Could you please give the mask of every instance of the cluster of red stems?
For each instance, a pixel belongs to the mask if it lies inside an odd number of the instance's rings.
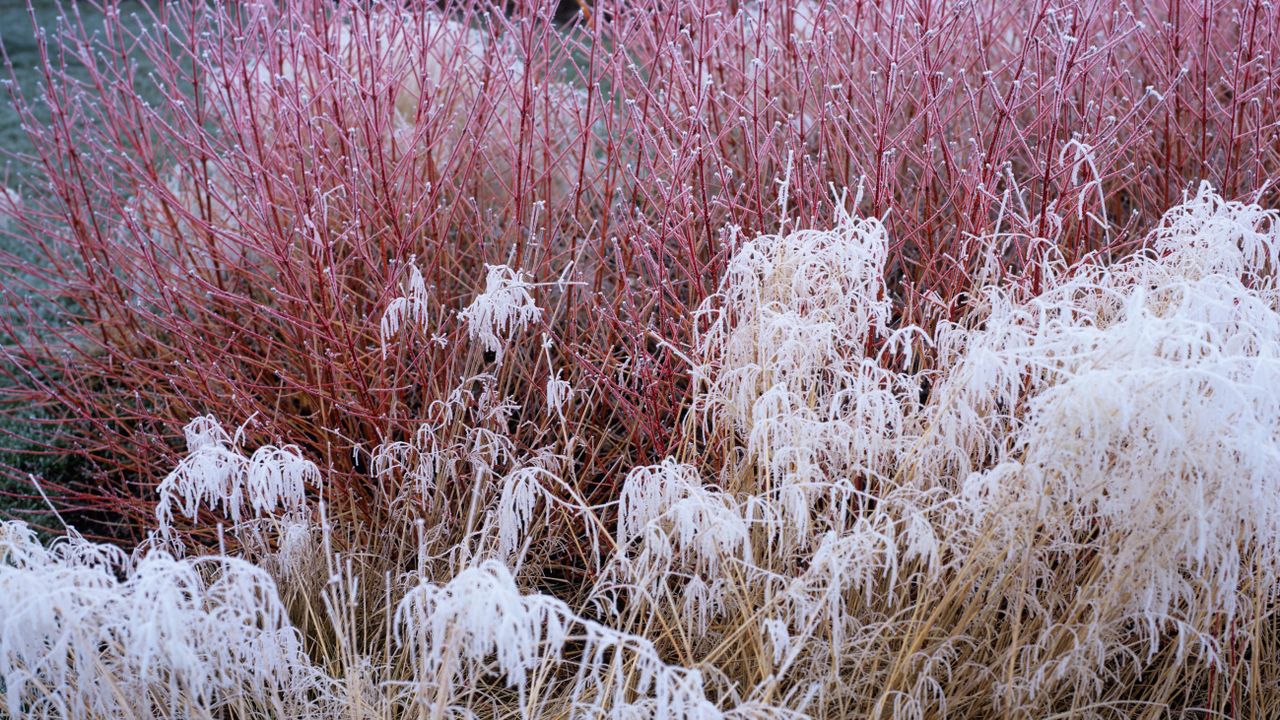
[[[555,2],[370,3],[357,0],[287,0],[245,3],[174,0],[132,12],[106,1],[101,26],[81,19],[73,2],[56,28],[39,32],[42,78],[39,89],[9,84],[32,148],[17,157],[22,204],[6,229],[24,249],[0,254],[4,302],[0,400],[14,418],[42,424],[37,452],[76,457],[82,473],[43,487],[65,513],[110,511],[120,534],[136,536],[154,520],[155,484],[179,458],[182,425],[204,413],[246,428],[250,443],[289,442],[323,468],[333,510],[376,525],[400,491],[369,468],[368,449],[412,436],[433,401],[447,397],[464,378],[493,372],[499,393],[522,405],[507,430],[523,451],[573,436],[573,482],[595,503],[611,498],[629,467],[662,459],[683,430],[697,307],[713,294],[736,241],[789,226],[824,226],[861,185],[861,214],[883,217],[893,242],[886,277],[899,322],[924,326],[964,318],[994,235],[1004,271],[1034,285],[1036,244],[1050,237],[1067,260],[1126,252],[1189,188],[1206,179],[1225,196],[1276,205],[1280,161],[1280,6],[1258,0],[600,0],[560,23]],[[524,270],[543,316],[498,362],[468,337],[458,314],[484,286],[486,262]],[[429,323],[385,343],[378,321],[403,288],[409,263],[419,267],[430,295]],[[558,371],[577,390],[562,422],[545,412],[547,379]],[[441,19],[456,23],[479,48],[460,52]],[[405,78],[418,80],[411,122],[404,123]],[[26,480],[20,462],[5,472]],[[927,346],[914,361],[929,367]]]

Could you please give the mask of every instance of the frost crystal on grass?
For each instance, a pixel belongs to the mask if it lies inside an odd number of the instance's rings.
[[[409,264],[409,275],[404,294],[393,299],[386,308],[380,324],[380,332],[385,351],[385,343],[391,338],[397,335],[405,324],[420,328],[425,332],[429,330],[428,323],[428,292],[421,273],[411,257]]]
[[[570,383],[559,376],[561,371],[557,370],[554,376],[548,377],[546,388],[547,406],[549,412],[554,414],[563,420],[565,407],[573,395],[573,389]]]
[[[561,665],[577,665],[572,671],[570,706],[574,716],[601,716],[611,708],[615,715],[638,703],[649,711],[648,717],[679,718],[718,718],[723,716],[705,697],[700,673],[666,664],[647,639],[615,630],[575,614],[563,601],[546,595],[521,593],[505,565],[492,561],[466,569],[444,586],[425,582],[412,589],[396,607],[396,640],[408,648],[419,694],[435,703],[450,702],[464,687],[473,687],[484,676],[497,675],[519,694],[520,717],[543,717],[549,712],[544,700],[530,695],[538,686],[530,679]],[[579,646],[570,659],[565,651],[570,640]],[[634,691],[648,698],[628,702]]]
[[[530,526],[536,506],[543,497],[544,493],[541,483],[544,476],[550,479],[555,479],[548,470],[534,465],[516,469],[503,478],[501,491],[496,510],[498,551],[501,557],[509,558],[515,555],[525,534]]]
[[[485,291],[475,297],[472,303],[459,314],[466,325],[469,335],[480,343],[484,350],[495,353],[496,362],[500,363],[506,348],[514,335],[541,319],[542,311],[535,303],[529,291],[532,285],[524,279],[522,271],[514,270],[504,265],[486,265],[487,270]]]
[[[1092,608],[1088,624],[1076,631],[1078,652],[1061,661],[1056,674],[1086,675],[1102,665],[1093,649],[1119,647],[1132,622],[1146,631],[1148,660],[1167,631],[1178,641],[1178,657],[1194,646],[1210,661],[1219,651],[1204,617],[1229,624],[1251,608],[1245,577],[1274,589],[1280,581],[1280,495],[1275,491],[1280,457],[1280,302],[1274,275],[1280,239],[1277,213],[1221,199],[1203,185],[1195,197],[1168,213],[1155,233],[1150,251],[1108,267],[1083,265],[1024,303],[995,287],[986,292],[990,309],[979,330],[951,327],[943,344],[962,348],[930,407],[934,452],[926,453],[918,482],[954,482],[974,529],[995,533],[989,552],[1044,573],[1057,556],[1085,542],[1097,552],[1095,576],[1079,602]],[[972,469],[969,458],[995,458],[994,467]],[[1031,693],[1051,678],[1043,677],[1020,686]]]
[[[796,230],[783,235],[764,235],[743,244],[731,258],[721,289],[701,310],[711,328],[699,339],[699,350],[707,363],[697,373],[709,379],[698,400],[713,419],[736,430],[750,455],[772,482],[791,486],[791,521],[802,530],[807,520],[807,487],[816,480],[883,476],[910,443],[909,420],[916,408],[917,379],[888,369],[888,351],[918,329],[892,330],[890,323],[892,308],[884,286],[883,276],[889,241],[880,221],[840,214],[833,230]]]
[[[554,426],[574,391],[557,371],[546,379],[547,414],[530,421],[519,405],[539,398],[533,372],[465,376],[443,397],[422,403],[416,433],[375,446],[366,465],[394,505],[415,515],[387,545],[413,538],[388,565],[357,542],[334,553],[334,526],[312,526],[304,494],[319,472],[288,445],[242,452],[243,440],[206,415],[185,427],[189,453],[160,486],[159,528],[167,536],[174,512],[218,511],[237,524],[238,549],[266,569],[222,557],[183,561],[154,550],[138,558],[73,537],[46,549],[21,524],[0,525],[0,651],[7,708],[20,717],[232,714],[313,717],[337,708],[357,716],[735,718],[815,716],[942,717],[966,703],[987,714],[1045,715],[1083,703],[1106,706],[1114,688],[1211,669],[1217,678],[1246,667],[1239,648],[1265,649],[1280,581],[1280,315],[1278,214],[1219,198],[1206,187],[1165,216],[1142,252],[1107,264],[1065,262],[1052,239],[1035,240],[1025,268],[993,267],[963,323],[943,324],[934,338],[895,321],[883,281],[888,241],[879,221],[840,216],[833,230],[792,230],[741,244],[718,291],[699,311],[689,418],[665,460],[631,469],[605,501],[587,500],[579,472],[591,456]],[[474,338],[499,356],[540,313],[520,272],[490,266],[487,291],[461,314]],[[323,616],[307,617],[336,640],[316,644],[342,679],[312,669],[281,607],[314,596]],[[383,334],[421,320],[422,277],[412,270],[403,302],[389,306]],[[531,590],[558,581],[563,557],[594,582],[576,601]],[[539,446],[511,427],[542,422]],[[912,354],[932,345],[926,371],[913,371]],[[583,433],[591,433],[593,404],[583,392]],[[366,655],[368,627],[386,643]],[[304,698],[321,706],[297,711],[290,703]]]
[[[317,486],[321,478],[318,468],[300,455],[296,447],[267,445],[259,448],[250,456],[245,456],[239,448],[240,432],[232,438],[212,416],[201,416],[190,422],[184,429],[189,452],[171,473],[163,479],[157,489],[160,496],[156,509],[159,533],[163,537],[169,535],[175,504],[188,519],[194,519],[202,506],[211,510],[219,510],[235,524],[245,518],[246,502],[255,517],[282,511],[289,514],[305,508],[307,485]]]
[[[162,552],[151,552],[132,566],[117,549],[71,538],[44,549],[23,524],[5,523],[0,525],[0,668],[5,692],[4,706],[16,717],[118,718],[172,716],[206,717],[230,706],[272,708],[292,714],[322,715],[316,708],[327,701],[326,682],[305,656],[300,635],[290,626],[270,576],[245,562],[227,557],[177,560]]]

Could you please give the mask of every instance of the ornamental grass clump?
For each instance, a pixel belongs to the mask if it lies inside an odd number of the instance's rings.
[[[834,232],[800,231],[745,243],[731,261],[706,363],[697,369],[711,444],[729,446],[721,466],[665,464],[631,473],[620,497],[617,552],[598,591],[632,623],[653,612],[672,628],[673,652],[720,658],[720,668],[760,668],[734,679],[778,692],[824,675],[833,679],[809,688],[817,706],[904,717],[935,717],[962,702],[978,714],[1053,713],[1055,708],[1179,702],[1163,678],[1194,671],[1211,678],[1239,677],[1251,647],[1272,647],[1279,515],[1276,511],[1277,366],[1276,213],[1222,198],[1205,187],[1165,215],[1141,252],[1124,262],[1064,264],[1050,255],[1020,283],[985,288],[969,320],[937,331],[944,365],[900,380],[882,363],[890,348],[867,358],[867,320],[877,305],[811,292],[813,287],[856,288],[860,276],[874,299],[880,269],[827,257],[793,276],[775,259],[788,248],[833,246],[858,256],[845,219]],[[838,409],[849,366],[895,401],[894,424],[858,419],[859,441],[878,431],[891,452],[874,475],[838,432],[771,436],[775,444],[753,446],[761,412],[743,413],[794,382],[803,401],[781,417],[798,420]],[[823,449],[842,462],[778,465],[794,445]],[[762,320],[787,323],[787,333],[761,334]],[[919,389],[930,382],[927,402],[897,388]],[[901,336],[929,339],[917,328],[898,327]],[[840,346],[839,320],[856,341]],[[788,482],[804,488],[801,502],[788,495]]]
[[[246,561],[227,557],[178,559],[158,550],[133,559],[114,546],[94,545],[73,534],[46,548],[24,524],[0,524],[0,606],[6,611],[0,625],[0,676],[4,681],[6,711],[15,717],[48,718],[115,718],[177,714],[208,718],[222,712],[253,712],[281,716],[322,716],[329,712],[328,680],[303,651],[303,638],[290,624],[270,575]]]
[[[795,230],[775,235],[763,235],[741,244],[728,263],[722,286],[700,309],[709,328],[699,339],[697,350],[708,362],[696,372],[708,377],[708,385],[695,399],[714,426],[732,429],[758,471],[757,486],[783,495],[820,480],[846,480],[859,491],[889,472],[909,437],[908,423],[921,392],[915,376],[898,371],[922,332],[913,326],[892,327],[893,304],[883,281],[890,243],[884,225],[876,218],[855,218],[841,211],[832,230]],[[802,515],[787,518],[802,533],[808,523]]]
[[[523,278],[523,273],[503,265],[486,266],[485,291],[480,294],[459,314],[459,318],[465,323],[469,336],[486,351],[495,355],[495,363],[500,364],[504,351],[516,333],[537,322],[543,315],[529,292],[531,285]]]
[[[157,529],[161,535],[169,535],[175,505],[190,519],[194,520],[202,505],[210,510],[215,510],[232,523],[238,524],[244,519],[246,502],[255,516],[271,514],[295,515],[304,511],[308,484],[314,488],[320,481],[320,473],[315,464],[301,457],[296,447],[263,446],[247,457],[236,447],[243,430],[238,430],[233,439],[211,415],[195,419],[184,428],[189,453],[156,489],[160,499],[156,507]]]
[[[1015,600],[1040,626],[1021,656],[1043,670],[1010,680],[1026,695],[1064,677],[1084,677],[1096,687],[1125,663],[1140,668],[1171,644],[1177,663],[1194,654],[1208,668],[1227,669],[1264,620],[1255,614],[1275,599],[1280,521],[1275,468],[1280,412],[1280,313],[1274,271],[1280,232],[1276,212],[1227,201],[1202,185],[1196,195],[1164,216],[1146,251],[1123,263],[1072,269],[1041,293],[1021,302],[1003,288],[989,289],[981,329],[945,328],[963,348],[933,397],[932,449],[911,473],[919,484],[943,483],[954,489],[973,526],[990,534],[991,561],[1025,578],[1014,587],[1055,589]],[[1054,577],[1064,566],[1078,572],[1075,599],[1065,603]],[[1071,636],[1062,657],[1051,656]],[[971,458],[986,458],[985,467],[973,465]]]
[[[443,587],[425,583],[409,591],[396,609],[397,637],[408,647],[418,692],[426,695],[432,704],[448,703],[459,694],[458,684],[474,687],[478,678],[489,673],[500,675],[518,694],[517,706],[522,717],[538,717],[561,710],[572,716],[586,716],[606,710],[615,716],[651,716],[677,718],[718,718],[724,715],[704,698],[699,672],[667,665],[656,653],[650,641],[577,616],[562,601],[543,595],[522,595],[505,565],[491,561],[466,569]],[[565,645],[571,641],[581,649],[566,698],[547,693],[538,698],[529,691],[552,681],[554,666],[565,661]],[[468,713],[465,705],[456,711]]]

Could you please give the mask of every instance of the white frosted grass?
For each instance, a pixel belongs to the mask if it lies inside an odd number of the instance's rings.
[[[546,399],[548,412],[559,418],[563,423],[565,416],[565,410],[574,393],[574,389],[569,381],[561,378],[561,373],[558,369],[554,375],[548,377],[546,388]]]
[[[805,543],[780,541],[791,533],[786,493],[732,494],[702,483],[694,467],[668,459],[656,465],[633,469],[623,486],[618,507],[617,554],[611,558],[593,595],[598,606],[617,623],[625,623],[629,612],[644,616],[648,608],[679,611],[667,620],[699,638],[715,638],[737,626],[730,620],[744,616],[767,640],[776,678],[803,674],[815,667],[832,668],[841,658],[858,656],[858,646],[867,642],[868,621],[903,605],[909,587],[938,580],[944,568],[943,522],[952,503],[943,492],[902,489],[884,494],[866,515],[826,521],[809,529]],[[832,484],[819,488],[830,503],[855,494],[847,486]],[[815,688],[811,698],[832,702],[841,690],[825,686]]]
[[[1024,303],[1000,287],[987,290],[988,313],[977,331],[955,326],[943,332],[942,344],[958,349],[954,367],[936,389],[931,407],[930,447],[917,469],[919,483],[953,482],[975,527],[995,533],[989,549],[1011,565],[1026,564],[1042,574],[1085,544],[1098,552],[1097,573],[1087,590],[1092,616],[1074,631],[1073,651],[1046,670],[1016,683],[1021,692],[1033,694],[1045,683],[1066,675],[1094,685],[1134,624],[1146,633],[1145,661],[1171,636],[1179,658],[1192,651],[1215,663],[1225,637],[1211,627],[1230,627],[1254,606],[1245,589],[1255,583],[1273,594],[1280,585],[1280,302],[1274,279],[1280,242],[1280,216],[1250,205],[1224,201],[1204,185],[1184,204],[1170,211],[1153,234],[1150,251],[1109,267],[1080,267]],[[1041,644],[1050,645],[1065,627],[1051,618]],[[1036,544],[1027,548],[1028,529],[1035,528]]]
[[[539,698],[532,691],[546,683],[545,674],[565,663],[576,663],[568,703],[573,717],[628,716],[643,710],[642,716],[669,718],[720,718],[724,715],[705,698],[700,673],[664,663],[649,639],[618,631],[575,614],[563,601],[546,595],[521,593],[505,565],[489,561],[463,571],[444,586],[425,581],[409,592],[396,608],[396,639],[409,649],[418,695],[434,705],[449,703],[463,690],[485,676],[497,676],[518,693],[520,718],[536,718],[548,715],[547,697]],[[565,658],[566,646],[572,640],[577,646],[575,662]]]
[[[519,567],[525,548],[525,539],[530,533],[538,504],[542,505],[544,522],[548,517],[554,500],[546,486],[557,484],[558,480],[553,472],[547,468],[532,464],[517,468],[502,478],[501,491],[495,511],[497,532],[498,555],[505,560],[514,559],[512,566]]]
[[[880,220],[839,214],[832,230],[800,229],[781,235],[764,235],[744,243],[731,258],[720,291],[699,310],[709,327],[697,344],[705,363],[696,374],[709,379],[698,400],[709,419],[735,430],[750,459],[760,468],[763,486],[782,484],[802,488],[819,481],[884,476],[909,444],[909,422],[919,394],[916,378],[893,370],[887,352],[918,329],[895,330],[891,325],[892,308],[883,279],[889,239]],[[791,521],[801,527],[807,524],[805,503],[794,500]]]
[[[213,416],[200,416],[183,428],[189,452],[171,473],[162,480],[157,489],[159,496],[156,511],[159,535],[166,538],[170,533],[175,506],[189,519],[194,520],[201,507],[220,512],[233,523],[240,523],[250,510],[255,517],[277,513],[294,514],[303,510],[306,503],[306,487],[320,485],[320,472],[315,465],[301,456],[295,446],[264,445],[247,457],[240,449],[241,432],[231,437]]]
[[[672,458],[666,458],[660,464],[634,468],[623,483],[620,496],[616,539],[619,545],[625,546],[641,536],[648,525],[662,516],[665,511],[685,496],[688,491],[701,485],[697,470],[693,466],[679,463]]]
[[[529,290],[534,286],[524,279],[523,272],[504,265],[486,265],[486,284],[484,292],[476,296],[471,304],[459,314],[466,325],[470,337],[478,342],[485,351],[495,353],[496,363],[500,364],[506,348],[513,337],[541,319],[542,311],[535,303]]]
[[[0,666],[5,688],[4,707],[15,718],[98,718],[209,716],[231,706],[254,707],[288,716],[322,717],[327,700],[327,683],[305,656],[300,635],[290,625],[269,575],[244,561],[226,557],[180,560],[155,550],[133,564],[114,547],[97,545],[72,537],[45,549],[21,523],[5,523],[0,526]]]
[[[383,345],[384,356],[387,342],[400,333],[402,328],[406,326],[419,328],[425,333],[430,333],[428,310],[428,300],[429,296],[424,279],[411,256],[408,264],[409,274],[403,294],[395,298],[388,304],[380,323],[380,335]]]
[[[733,615],[745,584],[759,594],[751,602],[778,676],[827,672],[872,650],[878,636],[911,632],[886,612],[921,599],[920,588],[949,576],[986,567],[998,596],[976,600],[1020,606],[1033,626],[1017,649],[1022,660],[995,683],[1006,702],[1029,707],[1061,684],[1096,698],[1123,667],[1140,667],[1171,641],[1176,662],[1219,663],[1228,627],[1250,626],[1253,600],[1242,595],[1253,581],[1273,597],[1280,580],[1280,329],[1276,213],[1220,199],[1206,187],[1165,217],[1143,254],[1107,267],[1062,265],[1045,245],[1044,291],[1033,297],[1020,288],[987,287],[976,327],[944,326],[938,340],[942,361],[927,408],[916,402],[919,379],[889,370],[889,356],[868,347],[904,348],[920,331],[891,327],[881,279],[884,238],[876,222],[843,220],[834,232],[799,230],[746,242],[733,257],[720,295],[703,311],[711,328],[702,336],[699,403],[713,431],[732,430],[743,463],[725,468],[724,490],[703,483],[697,468],[671,460],[631,471],[620,493],[616,539],[620,546],[595,593],[604,608],[639,603],[700,637]],[[972,638],[961,636],[909,660],[915,682],[881,697],[881,709],[900,717],[928,717],[943,711],[951,656]],[[814,697],[833,703],[851,688],[822,684]],[[1065,582],[1081,582],[1078,604],[1057,595]],[[1092,566],[1091,576],[1063,579]]]
[[[680,611],[666,620],[701,638],[722,636],[732,619],[757,626],[773,668],[770,682],[796,682],[792,708],[838,701],[848,689],[820,682],[807,673],[830,674],[844,657],[856,657],[875,641],[867,633],[906,598],[905,586],[936,580],[943,572],[945,508],[952,503],[940,492],[879,488],[913,444],[919,394],[918,379],[892,366],[910,360],[910,343],[924,336],[917,328],[894,328],[883,276],[889,242],[881,222],[840,214],[832,230],[801,229],[744,242],[731,259],[719,292],[700,309],[706,331],[696,345],[704,364],[693,371],[700,384],[694,401],[713,432],[729,430],[741,464],[724,469],[720,487],[704,483],[697,468],[671,459],[631,471],[623,485],[618,505],[617,554],[610,561],[594,594],[597,603],[620,621],[631,613]]]
[[[411,504],[429,517],[433,533],[445,535],[461,530],[470,533],[487,518],[504,484],[520,477],[515,471],[527,467],[550,468],[537,457],[527,458],[518,452],[507,430],[512,415],[520,406],[511,398],[497,393],[497,380],[492,374],[463,377],[445,399],[433,401],[422,415],[420,425],[410,438],[380,443],[369,452],[369,465],[373,475],[388,487],[397,488],[393,502]],[[500,541],[481,543],[486,546],[501,545],[504,556],[522,544],[508,535],[514,526],[507,524]],[[470,495],[461,509],[450,492],[457,487],[468,487]],[[471,543],[459,539],[460,544],[451,550],[470,557]],[[508,498],[507,502],[523,507],[525,502]]]
[[[631,471],[623,485],[618,511],[617,543],[624,548],[639,541],[652,549],[655,545],[654,533],[660,534],[655,546],[663,548],[663,554],[674,549],[676,557],[687,567],[709,577],[719,577],[722,557],[736,557],[747,563],[751,563],[750,527],[734,497],[703,485],[695,467],[679,464],[669,457],[658,465],[638,468]]]

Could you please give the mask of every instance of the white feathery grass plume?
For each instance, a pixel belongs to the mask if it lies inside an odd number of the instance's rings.
[[[213,416],[202,416],[192,420],[184,429],[189,452],[171,473],[162,480],[157,489],[160,498],[156,508],[159,536],[169,537],[175,504],[188,519],[194,519],[202,505],[211,510],[219,510],[234,523],[240,523],[245,516],[247,503],[255,518],[280,511],[288,514],[300,512],[306,507],[306,485],[319,486],[320,474],[315,464],[302,457],[295,446],[264,445],[247,458],[239,448],[242,431],[231,437]]]
[[[386,342],[398,334],[406,323],[420,328],[425,332],[429,331],[428,322],[428,294],[424,279],[411,256],[408,264],[409,274],[404,293],[391,301],[384,312],[380,325],[380,334],[383,345],[383,353],[385,357]]]
[[[277,517],[264,517],[244,521],[232,528],[239,545],[237,557],[253,558],[255,563],[283,585],[297,587],[323,575],[321,564],[323,557],[321,539],[327,523],[322,519],[318,524],[309,516],[298,512]]]
[[[1078,652],[1031,677],[1015,679],[1027,694],[1064,677],[1091,684],[1135,629],[1145,632],[1147,661],[1172,633],[1180,660],[1193,647],[1206,663],[1218,656],[1222,634],[1212,629],[1253,611],[1246,586],[1280,587],[1280,317],[1280,300],[1275,281],[1280,240],[1280,213],[1222,199],[1203,184],[1195,196],[1168,212],[1153,234],[1150,251],[1109,267],[1081,266],[1026,302],[992,287],[986,293],[990,309],[979,329],[944,328],[942,345],[956,349],[955,365],[935,389],[929,408],[929,447],[915,473],[917,483],[954,486],[974,531],[992,532],[997,540],[985,544],[996,563],[1029,566],[1038,575],[1083,544],[1096,552],[1100,577],[1084,589],[1092,620],[1073,631]],[[1032,597],[1026,607],[1044,607]]]
[[[5,711],[14,718],[208,716],[234,704],[316,717],[332,698],[328,681],[307,659],[299,634],[290,625],[273,583],[266,573],[240,560],[222,557],[178,561],[162,551],[149,553],[132,566],[119,550],[73,537],[45,549],[22,523],[5,523],[0,528],[0,675],[3,679]]]
[[[670,456],[657,465],[637,467],[631,470],[623,484],[619,499],[618,526],[616,539],[619,546],[626,546],[641,536],[646,527],[660,517],[692,488],[701,484],[696,468],[690,465],[680,463]]]
[[[394,441],[380,444],[371,451],[370,463],[374,476],[384,481],[394,481],[402,477],[408,480],[405,486],[412,489],[418,497],[429,497],[442,480],[456,476],[460,460],[458,449],[454,446],[443,446],[437,429],[425,423],[418,430],[411,441]]]
[[[561,372],[557,369],[556,374],[548,377],[546,388],[547,407],[549,412],[557,416],[563,421],[565,408],[573,396],[574,391],[570,382],[561,378]]]
[[[1019,650],[1026,659],[1007,686],[1026,698],[1063,679],[1084,691],[1096,684],[1107,663],[1130,657],[1134,625],[1145,626],[1151,654],[1172,628],[1181,654],[1192,648],[1211,661],[1221,651],[1205,617],[1227,624],[1244,610],[1238,595],[1251,552],[1260,551],[1268,564],[1266,587],[1276,587],[1280,506],[1267,491],[1267,467],[1278,467],[1280,326],[1276,316],[1274,215],[1202,192],[1170,213],[1156,233],[1153,252],[1109,269],[1065,267],[1045,243],[1046,292],[1028,300],[991,288],[981,331],[945,327],[940,350],[956,367],[940,374],[926,415],[919,409],[917,378],[892,372],[876,347],[905,349],[919,329],[892,329],[881,280],[883,235],[872,226],[852,235],[799,231],[746,243],[734,257],[698,348],[706,359],[698,401],[710,420],[733,429],[749,468],[727,468],[724,482],[755,478],[735,494],[702,485],[697,469],[670,461],[631,472],[620,493],[617,546],[593,598],[609,616],[625,605],[605,599],[619,590],[648,611],[670,613],[657,598],[676,599],[674,623],[701,638],[727,609],[722,560],[729,557],[771,611],[761,619],[778,674],[836,673],[843,659],[874,651],[879,633],[908,632],[886,612],[920,597],[921,589],[966,564],[1013,578],[995,586],[1040,625]],[[956,641],[903,659],[918,671],[917,681],[885,695],[886,709],[921,718],[943,709]],[[1034,593],[1060,586],[1062,562],[1083,543],[1099,549],[1103,575],[1089,586],[1092,620],[1061,617],[1062,603]],[[813,690],[819,703],[834,702],[850,690],[824,684]],[[1048,652],[1068,629],[1077,639],[1073,650]],[[905,459],[912,482],[890,481]],[[1230,429],[1220,437],[1202,430],[1225,423]],[[777,543],[781,526],[795,542]],[[1185,539],[1162,541],[1174,527]],[[1003,463],[979,475],[984,463]]]
[[[602,558],[600,538],[602,528],[596,512],[600,509],[588,504],[579,489],[563,477],[569,458],[556,452],[550,447],[545,447],[521,461],[501,479],[498,500],[489,510],[481,534],[495,541],[495,555],[516,573],[522,571],[530,546],[541,529],[550,526],[552,508],[556,508],[564,516],[584,519],[584,548],[591,551],[586,561],[590,567],[600,567]],[[541,504],[540,524],[534,521]]]
[[[892,307],[882,279],[888,251],[888,237],[880,220],[857,218],[842,212],[831,230],[798,229],[782,235],[764,235],[743,244],[731,258],[720,290],[699,309],[710,328],[698,340],[698,352],[705,360],[694,376],[708,379],[696,400],[710,421],[734,430],[745,443],[747,456],[759,466],[760,489],[789,485],[788,519],[801,536],[808,523],[809,487],[834,479],[880,478],[890,472],[901,453],[911,445],[911,421],[919,401],[918,379],[887,368],[887,352],[910,347],[909,335],[924,335],[918,328],[893,329]]]
[[[400,498],[426,502],[437,515],[436,520],[442,530],[451,528],[458,519],[457,508],[441,505],[449,499],[441,489],[446,483],[460,478],[473,489],[473,503],[477,512],[488,507],[500,479],[512,470],[519,455],[507,430],[512,414],[520,408],[511,397],[499,394],[495,378],[491,373],[462,378],[445,399],[433,401],[428,407],[421,422],[411,439],[388,441],[375,446],[369,454],[370,467],[375,477],[391,486],[398,486]]]
[[[737,570],[753,571],[755,562],[752,539],[753,525],[769,525],[752,516],[750,497],[746,503],[729,494],[702,484],[695,468],[667,458],[659,464],[634,468],[625,480],[619,497],[615,554],[605,566],[593,596],[607,611],[612,604],[605,598],[618,592],[634,601],[662,596],[668,588],[682,598],[687,614],[681,619],[700,635],[706,632],[709,621],[721,617],[731,606],[732,580],[726,571],[728,564]]]
[[[697,637],[703,637],[708,631],[711,621],[721,618],[727,608],[726,597],[732,589],[728,580],[724,578],[713,579],[710,585],[701,575],[694,573],[685,583],[682,593],[682,601],[681,605],[682,617]]]
[[[537,504],[547,492],[542,484],[544,478],[552,482],[556,481],[554,474],[542,467],[530,465],[509,472],[501,481],[502,489],[496,508],[498,553],[501,558],[508,559],[515,557],[531,525]],[[551,500],[547,500],[544,504],[544,515],[549,512]],[[520,558],[516,557],[515,565],[518,569]]]
[[[472,408],[475,401],[467,389],[478,383],[485,387],[480,399],[487,401],[492,395],[491,387],[495,379],[491,375],[484,374],[464,379],[443,399],[433,400],[427,409],[426,415],[411,439],[385,442],[378,445],[370,452],[370,464],[375,476],[385,482],[393,482],[401,475],[413,481],[409,484],[420,497],[427,497],[436,487],[441,478],[449,479],[455,476],[464,454],[460,444],[444,442],[445,429]]]
[[[479,482],[487,482],[499,473],[501,468],[510,465],[516,455],[513,441],[507,434],[484,427],[472,427],[467,429],[466,436],[465,457],[471,469],[473,477]]]
[[[496,363],[500,364],[504,352],[514,334],[541,320],[542,312],[535,303],[529,291],[534,286],[524,279],[523,272],[504,265],[486,265],[487,272],[485,291],[475,297],[472,303],[459,314],[465,323],[470,336],[481,344],[486,351],[495,353]]]
[[[1216,275],[1234,277],[1274,307],[1277,301],[1277,275],[1280,271],[1280,213],[1252,204],[1223,200],[1206,181],[1200,185],[1195,196],[1168,211],[1154,231],[1152,247],[1158,262],[1145,265],[1145,270],[1163,271],[1194,280]]]
[[[633,692],[644,698],[638,704],[648,710],[651,717],[678,718],[719,718],[725,715],[706,699],[700,673],[664,663],[648,639],[616,630],[577,615],[561,600],[545,595],[521,593],[507,568],[497,561],[488,561],[463,571],[444,586],[423,581],[400,601],[395,613],[395,638],[408,649],[419,696],[438,706],[449,703],[458,695],[461,684],[472,688],[483,676],[500,676],[519,696],[520,717],[542,717],[548,710],[545,699],[530,694],[548,686],[532,679],[569,663],[575,664],[569,708],[573,717],[634,713]],[[571,640],[578,646],[572,658],[566,657],[565,648]]]

